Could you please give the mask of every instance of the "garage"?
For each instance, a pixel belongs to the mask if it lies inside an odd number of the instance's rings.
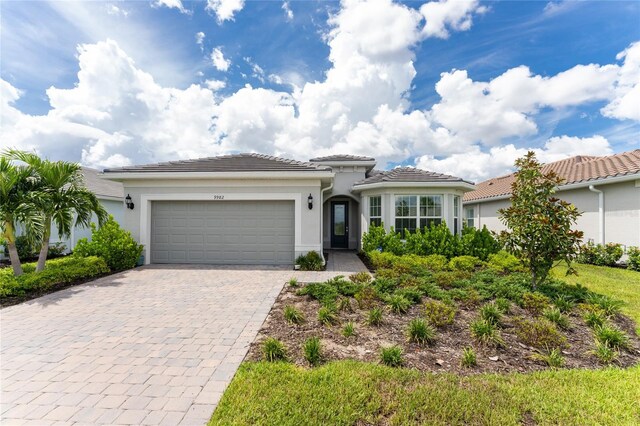
[[[295,232],[294,201],[152,201],[151,206],[151,228],[150,263],[193,264],[234,264],[257,265],[292,265],[294,261],[294,246]]]

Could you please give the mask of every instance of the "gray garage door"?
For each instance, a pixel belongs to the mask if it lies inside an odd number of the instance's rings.
[[[238,264],[294,264],[294,201],[157,201],[152,203],[151,214],[151,263]]]

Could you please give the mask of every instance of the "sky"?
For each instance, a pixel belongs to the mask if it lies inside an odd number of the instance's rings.
[[[34,151],[50,159],[75,161],[89,167],[104,168],[255,151],[300,160],[337,153],[374,156],[380,169],[406,165],[454,175],[477,182],[512,171],[514,159],[533,149],[541,161],[549,162],[575,155],[608,155],[640,148],[640,1],[437,1],[345,0],[341,2],[217,0],[191,2],[178,0],[132,1],[0,1],[0,146]]]

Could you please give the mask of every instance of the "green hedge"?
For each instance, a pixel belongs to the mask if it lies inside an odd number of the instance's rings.
[[[23,265],[24,274],[15,278],[11,267],[0,269],[0,297],[24,296],[30,293],[45,290],[59,284],[68,283],[87,278],[94,277],[111,272],[105,261],[101,258],[91,256],[86,258],[72,257],[59,258],[47,261],[45,269],[40,272],[35,273],[35,263],[29,263]]]
[[[580,251],[577,257],[576,261],[580,263],[591,264],[599,266],[615,266],[623,255],[624,251],[621,244],[612,243],[608,243],[605,245],[589,242],[580,247]]]

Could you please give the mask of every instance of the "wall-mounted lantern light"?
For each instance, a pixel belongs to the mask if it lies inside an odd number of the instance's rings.
[[[132,199],[129,194],[128,194],[125,199],[125,203],[128,209],[134,210],[134,204],[132,201]]]
[[[308,201],[308,208],[311,210],[313,207],[313,198],[311,194],[310,193],[307,199]]]

